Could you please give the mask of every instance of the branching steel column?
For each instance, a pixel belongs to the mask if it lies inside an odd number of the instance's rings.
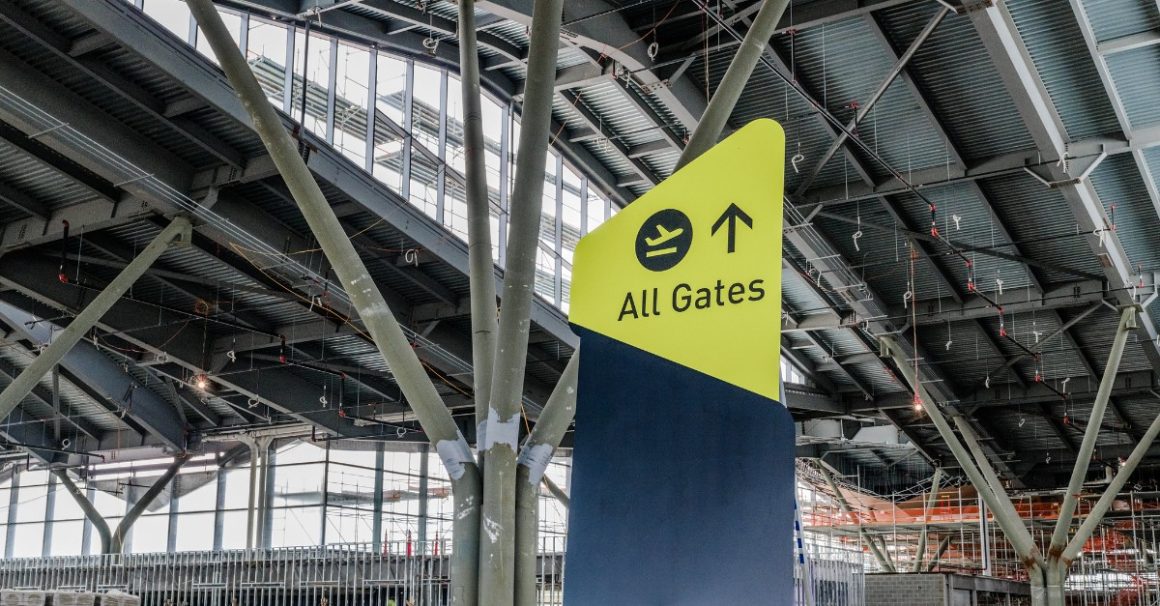
[[[1022,520],[997,475],[987,461],[977,436],[967,420],[960,416],[955,418],[956,425],[966,444],[976,461],[988,485],[981,487],[977,487],[981,496],[984,491],[990,491],[994,496],[994,501],[998,506],[984,501],[995,517],[1001,528],[1005,522],[1022,530],[1022,534],[1030,541],[1030,535],[1024,526]]]
[[[53,473],[82,510],[92,526],[97,531],[100,541],[100,553],[106,554],[111,552],[112,536],[109,526],[104,518],[89,499],[82,492],[71,479],[66,469],[52,469]]]
[[[515,569],[516,573],[515,590],[515,606],[537,606],[536,573],[538,542],[538,503],[540,479],[546,479],[545,471],[555,451],[575,416],[579,355],[577,350],[570,359],[539,417],[538,422],[524,442],[519,456],[516,477],[516,514],[515,537],[516,542]]]
[[[990,466],[986,458],[978,461],[979,467],[974,462],[971,456],[948,424],[937,403],[917,379],[909,361],[897,343],[891,337],[881,337],[879,341],[884,353],[893,359],[902,377],[923,402],[923,409],[929,416],[961,467],[984,500],[996,515],[996,520],[1021,559],[1028,568],[1042,562],[1042,557],[1032,538],[1020,519],[1013,519],[1006,514],[1001,497],[991,490],[979,466]]]
[[[1160,416],[1157,416],[1125,462],[1121,465],[1115,477],[1107,487],[1099,500],[1089,513],[1062,553],[1061,559],[1064,566],[1068,566],[1078,556],[1084,544],[1090,537],[1105,515],[1135,469],[1146,454],[1160,431]]]
[[[493,381],[485,433],[479,445],[485,460],[479,563],[479,600],[486,606],[512,605],[514,598],[516,498],[516,468],[521,398],[525,376],[531,309],[536,277],[535,264],[538,247],[547,149],[550,135],[551,112],[562,17],[563,0],[536,0],[530,35],[529,54],[516,177],[511,202],[511,225],[506,257],[503,304],[497,336]]]
[[[570,508],[570,498],[566,491],[545,474],[540,481],[556,500],[566,509]]]
[[[454,492],[462,493],[462,498],[456,497],[455,525],[460,536],[465,532],[461,520],[470,519],[478,506],[480,487],[479,473],[470,449],[366,267],[285,129],[210,0],[191,0],[188,5],[247,111],[280,173],[372,338],[448,470]],[[452,558],[461,567],[471,555],[468,548],[454,550]]]
[[[179,238],[188,244],[191,225],[187,218],[177,217],[147,246],[68,325],[59,332],[45,350],[30,363],[0,394],[0,418],[6,418],[25,397],[29,395],[40,380],[71,350],[167,249],[172,242]]]
[[[126,514],[113,533],[109,553],[118,554],[122,552],[124,547],[124,537],[139,517],[170,483],[190,457],[188,453],[182,453],[176,457],[166,470],[137,501]]]
[[[1122,312],[1113,343],[1082,441],[1052,536],[1049,549],[1050,557],[1055,558],[1061,555],[1067,544],[1068,534],[1080,492],[1086,477],[1105,412],[1112,390],[1130,330],[1136,328],[1136,320],[1137,308],[1127,306]]]
[[[459,35],[461,90],[463,107],[464,153],[468,223],[468,245],[474,381],[475,419],[480,432],[476,435],[484,435],[483,424],[487,418],[495,352],[495,333],[497,329],[497,310],[491,235],[489,191],[487,183],[485,148],[482,120],[479,61],[475,28],[475,5],[473,1],[461,0],[459,4]]]
[[[918,542],[913,570],[916,573],[921,571],[924,563],[924,559],[927,541],[927,536],[929,520],[929,512],[936,504],[942,472],[942,467],[936,467],[932,480],[931,490],[926,501],[925,509],[923,513],[923,522]]]
[[[762,5],[752,25],[748,30],[726,72],[709,102],[690,139],[676,164],[675,171],[680,169],[715,145],[753,72],[790,1],[786,0],[764,0]]]

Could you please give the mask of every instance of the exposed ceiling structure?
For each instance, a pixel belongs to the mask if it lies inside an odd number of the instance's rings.
[[[918,480],[936,463],[955,463],[889,363],[878,355],[876,337],[893,333],[908,349],[931,396],[972,420],[999,472],[1017,486],[1055,487],[1070,468],[1116,328],[1116,307],[1144,301],[1155,292],[1160,230],[1160,111],[1160,9],[1150,0],[925,0],[794,0],[732,116],[733,128],[759,117],[778,119],[787,133],[783,353],[808,380],[788,389],[789,406],[804,422],[799,455],[821,457],[842,471],[879,470],[883,491]],[[321,256],[313,253],[309,233],[224,78],[211,62],[124,0],[14,0],[0,12],[0,314],[7,336],[0,354],[0,381],[19,372],[35,350],[179,211],[197,218],[193,246],[169,252],[61,365],[58,403],[49,376],[0,428],[6,441],[49,459],[119,447],[183,448],[192,440],[270,425],[314,426],[324,435],[409,442],[423,439],[374,347],[362,336]],[[555,150],[622,206],[668,176],[759,3],[580,0],[566,3],[554,114]],[[359,234],[378,282],[469,436],[471,377],[465,245],[318,139],[308,161],[350,232]],[[455,70],[455,2],[375,0],[217,0],[221,7],[301,25]],[[1160,360],[1159,312],[1152,306],[1129,344],[1095,454],[1106,462],[1126,454],[1160,410],[1155,373]],[[477,1],[485,89],[500,99],[520,100],[532,0]],[[562,311],[537,301],[526,409],[534,417],[576,343]],[[854,439],[861,428],[896,426],[892,436]],[[399,249],[426,250],[419,268],[399,261]],[[351,411],[320,405],[320,397],[341,392]],[[1140,473],[1155,474],[1160,446]],[[85,232],[64,237],[63,220]],[[195,387],[200,377],[213,383],[207,395]]]

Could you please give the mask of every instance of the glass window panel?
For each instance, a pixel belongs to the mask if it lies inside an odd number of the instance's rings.
[[[570,308],[570,285],[572,274],[569,264],[564,264],[561,269],[562,273],[562,280],[561,285],[562,289],[561,298],[561,309],[567,313]]]
[[[287,33],[285,27],[255,18],[251,16],[249,23],[247,58],[262,87],[266,91],[267,97],[276,107],[283,108],[283,99],[285,86],[286,54]]]
[[[18,504],[16,514],[16,522],[44,522],[46,517],[48,471],[27,471],[22,473],[19,478]]]
[[[403,149],[404,143],[401,137],[395,132],[387,128],[381,121],[376,126],[374,141],[374,163],[372,171],[375,178],[397,192],[401,193],[404,154]]]
[[[406,62],[402,60],[380,52],[377,56],[376,89],[376,111],[392,121],[399,126],[403,124],[403,107],[405,100]]]
[[[198,474],[190,476],[177,476],[183,490],[189,490],[181,495],[178,505],[179,512],[213,511],[216,507],[218,482],[216,473],[211,474]]]
[[[249,466],[245,465],[234,469],[224,470],[226,480],[224,509],[244,509],[248,507],[249,494],[250,488],[250,473]]]
[[[537,249],[536,273],[535,292],[549,302],[554,304],[555,298],[555,259],[554,255],[549,255],[542,247]]]
[[[227,511],[222,513],[223,528],[222,539],[222,549],[226,550],[233,549],[241,549],[246,547],[247,523],[247,512],[243,510],[236,510],[234,511]],[[181,533],[179,527],[179,540],[181,540]]]
[[[208,551],[213,549],[214,527],[214,513],[210,512],[181,514],[178,518],[175,541],[175,550],[180,551]],[[243,517],[243,526],[240,531],[244,538],[245,530]],[[184,498],[181,504],[184,508]]]
[[[310,463],[312,464],[279,465],[275,467],[274,474],[273,507],[279,507],[321,504],[322,484],[325,468],[325,463]]]
[[[437,70],[418,65],[414,66],[414,84],[412,130],[415,140],[432,152],[438,152],[438,132],[440,109],[441,73]]]
[[[173,33],[182,40],[188,42],[190,19],[190,11],[184,2],[180,0],[146,0],[143,6],[144,12]]]
[[[321,463],[327,461],[327,453],[326,449],[306,442],[297,441],[279,449],[278,448],[276,461],[277,465],[290,465],[300,463]]]
[[[328,505],[339,507],[358,507],[372,509],[375,491],[375,473],[373,469],[334,464],[332,462],[327,479]]]
[[[437,214],[438,189],[437,185],[439,176],[437,166],[433,160],[413,149],[411,161],[410,202],[422,210],[430,217],[435,218]]]
[[[550,176],[553,183],[557,170],[557,165],[556,165],[558,156],[553,151],[548,151],[545,168],[546,174]]]
[[[305,44],[307,38],[301,30],[295,30],[294,64],[294,83],[291,100],[292,109],[291,114],[295,119],[300,119],[302,110],[302,88],[304,74],[307,83],[305,127],[319,137],[326,138],[326,122],[328,99],[331,52],[330,38],[311,33],[309,37],[309,45]]]
[[[505,125],[503,122],[503,109],[501,105],[490,98],[490,97],[484,93],[481,104],[483,123],[483,133],[486,141],[490,144],[494,144],[494,150],[498,154],[499,145]]]
[[[464,115],[460,82],[458,78],[448,77],[447,117],[447,145],[445,157],[448,166],[460,174],[465,174],[466,168],[464,133]]]
[[[553,540],[548,537],[562,537],[566,534],[568,510],[545,490],[541,489],[539,502],[540,508],[540,536]],[[567,491],[570,468],[570,459],[555,457],[546,469],[545,475]],[[550,546],[548,550],[553,550]]]
[[[571,185],[566,184],[563,189],[562,198],[562,206],[563,210],[561,218],[563,227],[561,236],[563,245],[562,254],[565,261],[571,264],[572,254],[580,238],[581,216],[581,201],[578,187],[574,190]]]
[[[587,225],[587,231],[590,232],[596,228],[604,222],[604,218],[606,201],[600,193],[594,189],[591,183],[589,183],[588,192],[588,199],[586,203]]]
[[[570,187],[578,192],[581,186],[581,181],[579,175],[566,164],[563,165],[562,177],[565,187]]]
[[[219,7],[218,12],[231,35],[234,39],[235,44],[240,44],[241,40],[241,36],[242,20],[240,16],[230,12],[222,10]],[[217,58],[200,27],[198,27],[196,45],[197,50],[215,64],[219,63]]]
[[[24,557],[40,557],[42,554],[44,522],[17,524],[9,529],[14,532],[13,543],[13,557],[19,558]]]
[[[445,182],[444,219],[445,225],[461,238],[466,240],[468,235],[468,225],[466,191],[457,179],[447,176]]]
[[[405,101],[406,63],[402,60],[380,53],[377,57],[374,145],[374,164],[372,168],[374,176],[397,192],[401,192],[402,187],[403,147],[404,143],[399,131],[404,121],[403,108]]]
[[[80,520],[85,518],[84,512],[74,497],[58,482],[53,486],[54,490],[54,507],[53,520]]]
[[[94,490],[93,504],[101,515],[106,518],[123,516],[126,510],[126,502],[118,495],[113,495],[101,490]]]
[[[370,63],[370,54],[367,50],[340,42],[338,49],[336,72],[335,128],[334,145],[345,155],[361,167],[365,165],[368,87]]]
[[[369,469],[373,469],[375,464],[376,454],[375,450],[348,450],[332,448],[329,453],[329,461],[334,465],[341,465],[365,467]]]
[[[275,509],[271,511],[272,520],[271,545],[275,547],[311,545],[318,545],[321,539],[320,535],[321,507],[313,506]]]
[[[50,549],[53,556],[81,555],[83,542],[83,529],[84,523],[81,519],[72,521],[55,522],[53,526]],[[98,540],[94,534],[94,540]]]
[[[487,183],[492,204],[499,208],[500,168],[500,162],[499,145],[497,141],[494,145],[491,141],[485,139],[485,158],[487,174]]]
[[[328,544],[371,542],[373,538],[373,509],[365,508],[339,507],[330,506],[327,510],[327,533],[326,540]]]
[[[168,512],[143,515],[133,525],[130,551],[134,553],[152,553],[163,552],[167,551],[168,529]]]

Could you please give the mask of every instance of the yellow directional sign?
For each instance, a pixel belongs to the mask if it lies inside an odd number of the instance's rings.
[[[763,119],[750,123],[657,186],[580,241],[575,253],[569,319],[575,324],[769,398],[777,400],[780,347],[782,205],[785,159],[785,133],[775,121]]]

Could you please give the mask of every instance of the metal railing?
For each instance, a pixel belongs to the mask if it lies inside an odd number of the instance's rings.
[[[362,606],[367,604],[405,606],[435,606],[449,603],[448,588],[450,566],[443,542],[390,542],[377,551],[371,544],[348,544],[274,549],[77,556],[0,560],[0,587],[25,590],[106,592],[117,590],[141,597],[143,606]],[[538,567],[539,604],[550,606],[562,604],[565,544],[563,537],[542,537]]]

